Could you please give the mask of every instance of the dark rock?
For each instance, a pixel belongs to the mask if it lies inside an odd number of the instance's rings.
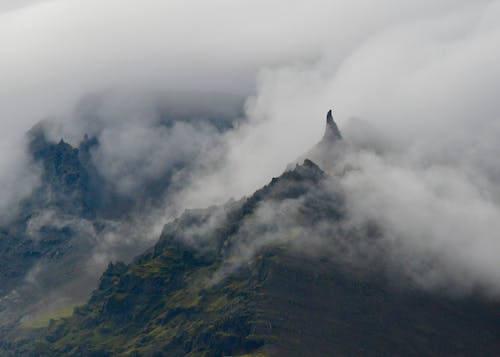
[[[332,143],[342,139],[342,136],[340,130],[339,130],[337,125],[334,120],[332,112],[332,110],[329,110],[327,114],[327,119],[325,133],[322,142],[328,143]]]

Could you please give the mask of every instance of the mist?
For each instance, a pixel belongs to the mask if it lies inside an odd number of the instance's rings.
[[[377,1],[239,1],[219,0],[208,2],[182,1],[50,0],[0,8],[0,123],[0,215],[8,216],[19,201],[29,195],[39,182],[39,171],[26,153],[24,135],[39,119],[52,119],[51,140],[56,142],[62,137],[76,146],[85,133],[99,138],[100,149],[92,153],[98,171],[125,196],[137,195],[147,185],[182,162],[194,163],[173,178],[175,190],[162,208],[164,216],[153,214],[161,223],[186,208],[204,207],[248,195],[285,170],[288,164],[309,151],[322,136],[325,112],[333,106],[336,119],[351,150],[339,165],[348,163],[358,168],[339,179],[354,223],[377,219],[400,248],[387,254],[401,268],[409,256],[421,263],[429,252],[440,262],[439,269],[422,275],[409,272],[424,288],[449,284],[471,290],[479,286],[498,292],[500,210],[499,164],[500,105],[496,97],[500,90],[500,46],[500,1]],[[190,119],[165,128],[156,109],[165,99],[175,114],[184,109]],[[204,99],[211,107],[196,108],[195,102],[207,97],[171,93],[227,93],[237,100]],[[201,119],[215,110],[215,115],[228,118],[228,125],[223,131]],[[97,107],[86,99],[89,93],[112,93]],[[100,260],[117,257],[107,250]]]
[[[384,234],[384,239],[373,247],[354,243],[349,247],[355,262],[371,257],[390,262],[387,266],[393,272],[405,272],[405,277],[420,288],[463,294],[477,292],[498,296],[499,244],[498,223],[500,219],[498,183],[499,179],[498,144],[500,109],[496,96],[500,88],[499,48],[500,30],[494,19],[500,10],[498,2],[457,6],[444,13],[435,12],[384,28],[374,33],[339,61],[336,49],[332,45],[314,64],[288,65],[261,71],[257,81],[257,92],[247,100],[246,110],[248,122],[228,136],[227,169],[200,178],[200,189],[186,191],[188,205],[221,201],[240,192],[251,192],[266,183],[269,177],[278,176],[286,166],[308,151],[321,136],[323,126],[319,124],[327,109],[332,106],[351,152],[337,166],[356,167],[341,178],[339,185],[344,190],[353,226],[377,221]],[[261,236],[255,232],[252,244],[241,247],[236,255],[243,259],[254,256],[259,245],[279,244],[286,236],[318,237],[318,232],[307,231],[290,223],[279,225],[281,208],[265,209],[264,222],[272,221],[280,232]],[[307,242],[301,242],[301,248],[308,247]],[[315,244],[310,242],[311,251]]]

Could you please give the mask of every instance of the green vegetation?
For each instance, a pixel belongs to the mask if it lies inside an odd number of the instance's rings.
[[[252,243],[251,239],[239,230],[248,225],[255,210],[261,202],[301,197],[300,224],[313,226],[321,215],[333,220],[341,216],[341,200],[321,193],[302,199],[308,185],[317,183],[324,175],[312,162],[277,178],[249,198],[223,207],[227,217],[213,224],[213,213],[221,215],[217,208],[187,212],[174,222],[166,226],[158,243],[128,265],[121,263],[110,264],[87,304],[75,308],[72,316],[50,321],[43,337],[36,341],[17,340],[12,348],[17,356],[219,356],[262,357],[266,356],[391,355],[414,356],[471,355],[498,356],[500,351],[498,313],[498,305],[489,306],[469,300],[450,299],[400,287],[377,273],[378,266],[370,266],[370,272],[354,271],[326,256],[306,255],[289,248],[296,237],[292,234],[261,250],[251,259],[240,262],[233,253],[239,242]],[[197,232],[195,238],[187,232]]]
[[[34,316],[31,319],[24,321],[22,327],[28,329],[35,329],[48,327],[52,319],[53,320],[60,320],[60,319],[72,316],[74,308],[79,305],[75,304],[74,305],[63,307],[56,310],[51,311],[42,313]]]
[[[163,353],[170,355],[225,355],[241,355],[256,350],[265,343],[262,339],[252,334],[253,313],[249,308],[258,280],[250,279],[239,280],[238,275],[214,285],[209,281],[221,263],[216,260],[210,260],[187,247],[178,247],[147,253],[129,266],[119,263],[110,265],[101,279],[99,288],[93,295],[88,304],[76,308],[73,316],[57,320],[51,320],[45,342],[24,346],[26,352],[53,356],[73,354],[122,355],[139,356]]]
[[[276,336],[266,328],[270,324],[255,303],[263,296],[261,289],[268,275],[266,271],[267,259],[256,259],[254,263],[237,268],[237,264],[228,253],[237,242],[235,236],[245,220],[250,218],[260,202],[267,198],[279,199],[299,196],[308,189],[303,185],[303,180],[315,182],[323,178],[323,173],[315,166],[309,166],[294,173],[286,173],[282,179],[275,179],[249,199],[230,203],[225,208],[228,217],[209,229],[203,227],[211,220],[217,208],[189,211],[165,228],[159,242],[129,265],[121,263],[111,264],[101,278],[98,289],[93,293],[88,303],[75,309],[72,316],[50,321],[44,338],[34,343],[19,343],[16,348],[20,353],[47,356],[88,355],[104,356],[111,355],[149,356],[157,355],[180,356],[262,355],[262,349],[268,341],[276,341]],[[195,237],[200,244],[192,246],[186,243],[185,234],[191,228],[202,233]],[[225,274],[225,269],[232,270]]]

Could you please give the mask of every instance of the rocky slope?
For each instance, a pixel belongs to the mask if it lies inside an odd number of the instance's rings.
[[[284,356],[381,355],[445,356],[470,355],[497,356],[500,352],[500,305],[475,297],[454,298],[418,290],[403,281],[391,279],[373,265],[354,266],[346,263],[343,239],[361,239],[368,244],[380,235],[375,226],[347,228],[343,225],[346,213],[342,191],[336,187],[335,178],[327,176],[313,161],[307,160],[272,181],[249,197],[223,206],[185,212],[181,217],[166,226],[158,243],[128,265],[121,263],[110,264],[88,303],[75,309],[72,317],[54,321],[38,342],[18,341],[10,346],[12,350],[26,355],[57,356],[77,355],[86,356],[214,356],[255,354]],[[327,130],[333,127],[329,121]]]
[[[135,231],[144,231],[137,221],[147,225],[148,215],[165,205],[165,197],[171,188],[172,176],[182,170],[189,171],[201,148],[192,149],[190,157],[173,158],[172,166],[168,166],[142,189],[126,195],[118,191],[114,182],[103,176],[96,163],[96,156],[101,144],[96,137],[83,136],[79,143],[72,145],[61,138],[54,142],[50,122],[41,122],[27,133],[27,150],[40,181],[31,194],[20,203],[12,218],[0,224],[0,348],[1,352],[2,341],[11,340],[23,333],[18,329],[49,310],[66,308],[86,300],[96,285],[99,277],[107,265],[94,262],[96,254],[108,254],[128,260],[151,245],[143,236],[135,235]],[[178,124],[192,126],[194,131],[200,126],[211,129],[215,137],[231,127],[229,116],[208,112],[202,107],[195,112],[188,110],[184,112],[170,111],[169,107],[158,107],[158,130],[165,130]],[[78,111],[85,119],[97,117],[98,108],[90,110],[83,108]],[[105,238],[114,236],[119,237],[126,236],[109,243]]]

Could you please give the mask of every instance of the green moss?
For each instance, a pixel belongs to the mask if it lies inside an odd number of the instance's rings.
[[[146,261],[139,265],[132,265],[131,270],[130,268],[129,274],[135,275],[143,277],[155,275],[160,275],[165,268],[166,268],[164,264],[159,259],[155,259],[150,261]]]
[[[230,304],[230,301],[226,295],[220,295],[222,296],[217,296],[211,301],[209,303],[207,307],[207,310],[211,312],[215,312],[223,310],[226,307]]]
[[[58,320],[66,317],[70,317],[73,313],[74,309],[79,305],[74,303],[73,305],[67,306],[51,311],[42,313],[34,316],[30,319],[23,322],[21,327],[28,329],[36,329],[41,328],[48,327],[52,319],[53,320]]]
[[[168,300],[167,304],[169,308],[178,308],[189,309],[198,306],[202,298],[196,290],[183,289],[185,290],[180,290],[175,292]]]
[[[229,354],[233,352],[251,352],[262,345],[252,339],[244,338],[252,332],[251,322],[252,316],[247,309],[255,284],[249,281],[252,275],[240,280],[233,276],[214,282],[212,278],[221,265],[222,259],[214,259],[212,253],[203,254],[174,242],[173,246],[164,246],[141,256],[128,266],[121,263],[110,265],[101,279],[100,284],[88,303],[77,308],[74,315],[66,319],[53,322],[48,328],[44,346],[50,346],[50,356],[106,354],[117,355],[152,355],[156,352],[178,355],[194,356]]]

